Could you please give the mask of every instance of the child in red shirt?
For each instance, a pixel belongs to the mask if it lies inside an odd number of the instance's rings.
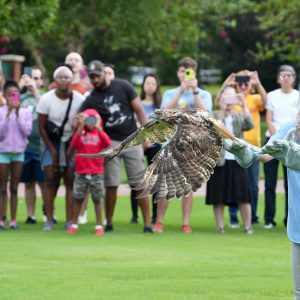
[[[101,205],[100,201],[104,194],[104,158],[92,158],[75,156],[75,176],[73,188],[74,205],[73,208],[72,225],[68,228],[67,232],[72,234],[78,232],[78,226],[77,222],[81,207],[87,192],[89,186],[91,194],[95,207],[96,219],[95,235],[103,235],[104,231],[101,225],[102,224],[101,215]],[[100,152],[105,148],[111,145],[111,141],[107,134],[103,130],[100,117],[96,110],[92,109],[88,109],[84,111],[83,118],[79,119],[79,126],[71,141],[70,148],[68,149],[67,158],[71,157],[74,152],[84,154],[92,154]]]

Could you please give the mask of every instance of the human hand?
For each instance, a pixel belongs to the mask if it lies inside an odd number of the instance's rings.
[[[58,151],[54,148],[50,150],[52,158],[52,168],[54,172],[58,172],[59,168],[59,156]]]
[[[287,150],[289,146],[289,142],[285,140],[273,140],[275,141],[271,141],[264,146],[261,151],[262,153],[272,155],[281,153]]]
[[[256,85],[260,84],[260,80],[258,74],[258,72],[256,71],[254,71],[250,73],[250,83],[254,86],[258,86]]]
[[[100,131],[104,130],[103,129],[102,125],[102,121],[99,115],[96,115],[96,119],[97,119],[95,127]]]

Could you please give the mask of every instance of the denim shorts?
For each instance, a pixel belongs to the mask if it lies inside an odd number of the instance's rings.
[[[24,153],[0,153],[0,164],[9,164],[13,162],[24,162]]]

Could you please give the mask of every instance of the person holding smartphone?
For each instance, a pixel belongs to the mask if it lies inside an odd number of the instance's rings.
[[[17,194],[18,186],[22,172],[24,160],[24,154],[28,141],[28,137],[32,129],[32,115],[30,110],[25,108],[20,108],[20,90],[18,84],[14,81],[9,80],[4,84],[3,93],[7,102],[8,103],[0,107],[0,190],[1,188],[0,201],[2,205],[5,200],[6,201],[8,177],[10,173],[10,224],[10,229],[18,229],[16,218],[18,198]],[[0,231],[5,229],[3,220],[0,218]]]
[[[257,71],[242,70],[238,72],[230,74],[224,82],[215,100],[215,103],[218,108],[220,101],[220,96],[222,92],[227,86],[231,86],[235,88],[237,92],[245,97],[246,105],[250,112],[254,127],[250,130],[244,132],[244,139],[249,143],[260,148],[261,144],[260,117],[260,112],[264,111],[267,101],[267,94],[260,81]],[[258,192],[259,172],[259,162],[257,161],[252,164],[248,169],[249,190],[251,201],[251,218],[252,224],[259,224],[259,219],[257,213]],[[238,228],[239,224],[237,216],[237,208],[229,208],[230,216],[230,228]],[[240,106],[235,106],[234,110],[238,111],[242,110]]]
[[[161,108],[168,109],[175,108],[182,109],[197,108],[201,110],[212,111],[212,98],[210,93],[198,87],[198,81],[196,77],[197,66],[197,62],[193,59],[189,57],[185,57],[178,62],[177,76],[179,80],[180,84],[177,88],[166,91],[163,96]],[[193,196],[192,194],[182,199],[182,222],[181,231],[186,234],[193,233],[189,223],[193,200]],[[166,199],[158,203],[157,210],[157,220],[153,227],[154,232],[164,232],[163,219],[169,203]]]

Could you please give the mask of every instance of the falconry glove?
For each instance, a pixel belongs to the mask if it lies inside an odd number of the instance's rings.
[[[259,159],[259,155],[261,154],[261,149],[252,145],[249,144],[243,140],[239,139],[238,138],[238,142],[234,141],[230,139],[223,139],[223,143],[224,149],[231,153],[235,156],[236,160],[241,167],[246,168],[250,166],[253,162]]]

